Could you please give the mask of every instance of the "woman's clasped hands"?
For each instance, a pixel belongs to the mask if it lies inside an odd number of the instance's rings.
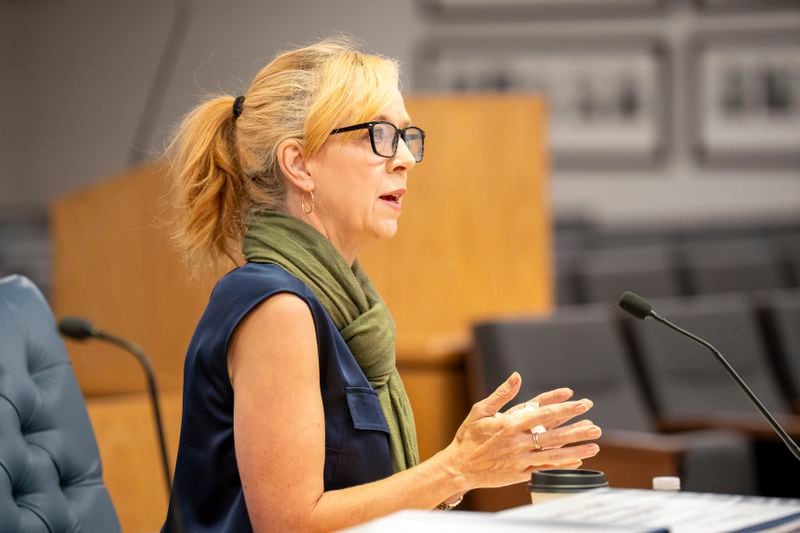
[[[587,412],[594,404],[589,400],[568,401],[574,392],[567,388],[556,389],[539,395],[528,402],[519,404],[500,414],[500,409],[518,394],[522,381],[520,375],[515,372],[487,398],[476,403],[458,430],[453,441],[443,452],[447,457],[450,471],[461,479],[465,486],[471,488],[498,487],[530,480],[532,471],[551,468],[578,468],[583,460],[599,453],[599,445],[585,442],[600,438],[601,429],[588,420],[562,425],[570,420]]]

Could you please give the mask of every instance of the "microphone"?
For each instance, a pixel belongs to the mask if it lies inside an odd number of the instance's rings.
[[[154,415],[155,426],[159,441],[162,464],[168,494],[171,494],[171,481],[166,443],[165,439],[160,405],[155,376],[150,360],[142,350],[136,344],[105,332],[94,327],[88,320],[78,317],[63,317],[58,324],[59,331],[65,336],[75,340],[84,341],[89,338],[96,338],[114,345],[133,354],[143,369],[146,375],[149,393]]]
[[[640,296],[632,292],[626,291],[622,295],[618,303],[620,308],[631,315],[639,319],[645,319],[650,317],[700,344],[711,351],[767,421],[795,458],[800,460],[800,448],[789,436],[774,417],[767,409],[717,349],[707,341],[672,323],[655,312],[649,302]]]

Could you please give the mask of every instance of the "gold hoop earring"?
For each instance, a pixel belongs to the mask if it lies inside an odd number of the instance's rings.
[[[301,197],[301,207],[302,211],[306,214],[311,214],[314,208],[315,202],[313,191],[304,191]],[[306,192],[310,197],[310,206],[307,210],[305,203]]]

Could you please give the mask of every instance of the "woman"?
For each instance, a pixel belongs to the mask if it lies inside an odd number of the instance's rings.
[[[173,517],[179,514],[187,531],[270,531],[342,529],[401,509],[451,507],[471,488],[501,486],[527,480],[532,470],[556,466],[575,467],[598,451],[596,444],[564,445],[598,438],[601,430],[588,421],[557,427],[592,407],[589,400],[569,403],[570,389],[559,389],[536,397],[542,409],[524,409],[524,403],[500,415],[497,411],[517,394],[522,379],[516,372],[490,396],[475,404],[450,445],[426,462],[419,462],[413,416],[394,361],[394,322],[355,258],[366,245],[395,235],[410,170],[424,158],[424,131],[412,125],[398,89],[398,68],[393,60],[361,53],[347,39],[331,39],[280,55],[258,74],[243,97],[222,96],[206,101],[185,118],[171,146],[183,218],[177,232],[186,255],[195,265],[226,257],[236,259],[243,253],[246,263],[219,280],[190,345],[185,365],[183,421],[170,510]],[[540,424],[551,430],[533,437],[530,429]]]

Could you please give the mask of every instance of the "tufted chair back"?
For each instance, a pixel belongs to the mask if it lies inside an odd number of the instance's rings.
[[[42,533],[81,532],[120,532],[120,526],[107,490],[103,484],[100,457],[86,409],[63,344],[58,334],[52,313],[39,290],[26,278],[15,275],[0,279],[0,532]]]

